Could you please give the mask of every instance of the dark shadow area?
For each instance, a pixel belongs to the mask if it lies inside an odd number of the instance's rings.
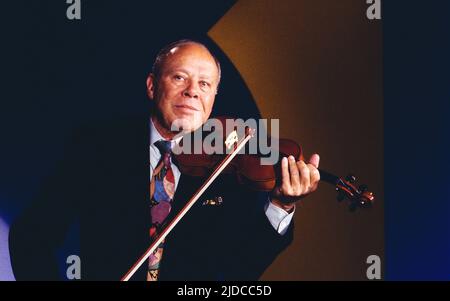
[[[140,183],[129,183],[123,173],[111,187],[125,186],[139,194],[145,190],[129,188],[133,185],[147,185],[145,165],[148,160],[146,119],[150,105],[145,90],[145,81],[157,51],[168,43],[183,38],[198,40],[209,46],[222,63],[222,80],[213,115],[232,115],[244,118],[260,115],[244,82],[228,58],[206,35],[210,27],[233,5],[234,1],[211,2],[207,1],[186,2],[176,1],[152,3],[145,1],[82,1],[81,21],[71,21],[66,18],[67,4],[63,1],[30,1],[26,2],[8,2],[1,6],[5,13],[1,20],[2,46],[1,50],[2,78],[0,121],[1,135],[0,211],[10,223],[18,217],[28,221],[12,231],[13,235],[26,233],[31,240],[17,250],[18,257],[26,258],[26,253],[34,255],[20,264],[23,271],[35,265],[38,257],[44,262],[51,254],[42,249],[42,254],[33,254],[32,246],[46,244],[46,236],[59,238],[54,242],[62,249],[60,258],[78,251],[79,230],[76,225],[81,221],[73,218],[82,210],[100,198],[106,199],[97,191],[91,191],[92,195],[77,195],[78,191],[88,191],[76,188],[80,179],[91,173],[91,167],[108,166],[103,172],[112,171],[109,166],[122,166],[125,172],[132,168],[143,176]],[[52,278],[61,273],[61,268],[50,266],[45,270],[36,270],[24,278]],[[66,238],[65,227],[56,226],[70,222],[76,226],[69,226],[72,238]],[[91,154],[107,154],[110,148],[118,151],[101,158]],[[125,208],[117,209],[118,218]],[[123,195],[128,199],[139,196]],[[98,212],[93,212],[92,216],[99,217]],[[103,175],[96,175],[99,182]],[[116,198],[118,193],[110,192]]]

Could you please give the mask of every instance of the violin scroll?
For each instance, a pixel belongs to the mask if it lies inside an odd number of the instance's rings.
[[[364,184],[358,186],[357,188],[355,184],[357,179],[353,174],[349,174],[344,181],[342,178],[338,178],[335,185],[336,189],[338,193],[337,198],[338,201],[343,201],[344,199],[348,199],[350,203],[349,206],[350,211],[354,211],[359,208],[370,208],[375,199],[373,192],[368,191],[368,186]]]

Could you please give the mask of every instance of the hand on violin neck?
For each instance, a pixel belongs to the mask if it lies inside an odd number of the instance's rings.
[[[281,171],[282,177],[280,186],[275,187],[271,194],[272,203],[288,212],[292,211],[295,206],[295,203],[317,189],[320,178],[320,174],[318,170],[320,158],[318,154],[313,154],[310,158],[308,164],[301,160],[296,162],[295,158],[293,156],[289,156],[289,158],[283,157],[281,164]]]

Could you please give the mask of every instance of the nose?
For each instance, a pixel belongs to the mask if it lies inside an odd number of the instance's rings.
[[[196,87],[196,84],[192,82],[191,81],[183,92],[183,96],[187,97],[192,98],[198,99],[199,95],[198,88],[199,90],[198,84]]]

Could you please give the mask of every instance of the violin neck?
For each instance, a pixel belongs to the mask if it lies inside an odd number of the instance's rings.
[[[324,181],[330,184],[335,185],[340,181],[340,178],[324,170],[319,168],[320,178],[321,181]]]

